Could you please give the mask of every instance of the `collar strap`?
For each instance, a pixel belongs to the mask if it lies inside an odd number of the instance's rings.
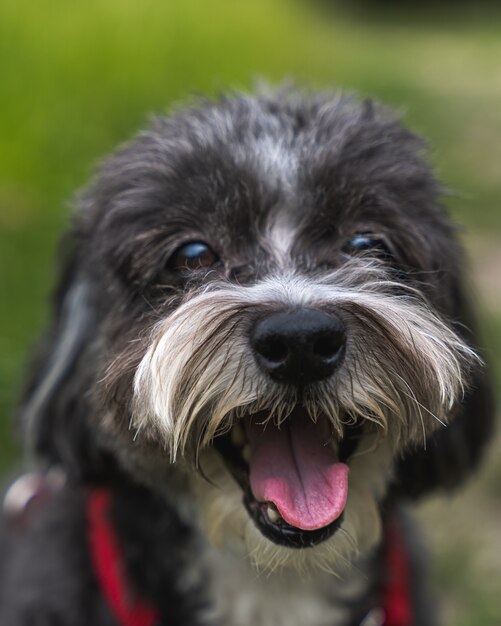
[[[382,598],[385,617],[384,626],[412,626],[413,620],[412,579],[410,559],[403,531],[400,527],[398,516],[394,515],[387,520],[385,550],[385,578],[382,590]]]
[[[134,591],[126,577],[124,559],[110,517],[111,493],[105,489],[94,489],[89,492],[87,500],[87,533],[92,563],[99,586],[108,606],[117,622],[121,626],[154,626],[159,623],[159,613]]]
[[[110,517],[111,493],[105,489],[94,489],[88,492],[87,505],[87,533],[92,563],[97,580],[109,608],[120,626],[156,626],[160,620],[160,613],[136,593],[127,580],[123,555]],[[385,545],[385,567],[386,575],[381,592],[383,605],[382,609],[374,609],[363,619],[362,624],[386,626],[413,626],[412,614],[411,573],[409,556],[402,531],[399,526],[396,516],[387,521],[387,531]]]

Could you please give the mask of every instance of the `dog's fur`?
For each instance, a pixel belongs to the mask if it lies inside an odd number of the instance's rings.
[[[492,425],[492,406],[487,374],[479,356],[474,322],[463,284],[461,247],[440,200],[441,190],[423,156],[423,143],[382,107],[338,94],[310,95],[286,89],[253,97],[238,95],[200,103],[160,119],[104,163],[94,181],[79,200],[56,300],[54,321],[35,364],[20,412],[28,449],[41,468],[62,467],[67,477],[66,487],[54,497],[29,530],[4,536],[0,615],[5,626],[114,624],[92,574],[85,536],[85,487],[105,484],[113,494],[113,520],[124,552],[128,576],[140,593],[162,611],[164,625],[344,626],[376,622],[377,586],[383,570],[381,547],[386,522],[407,498],[415,498],[438,487],[454,488],[475,467]],[[272,428],[286,428],[298,408],[338,441],[349,424],[362,424],[362,435],[350,465],[348,499],[337,531],[314,547],[296,548],[279,545],[264,536],[243,505],[243,494],[216,445],[235,424],[259,413]],[[257,319],[298,308],[318,310],[342,319],[347,335],[344,357],[333,375],[303,388],[274,380],[259,366],[248,338]],[[188,272],[171,261],[186,241],[206,241],[219,258],[213,265]],[[375,246],[361,251],[349,246],[358,232],[378,234]],[[433,623],[424,597],[416,605],[416,626]]]

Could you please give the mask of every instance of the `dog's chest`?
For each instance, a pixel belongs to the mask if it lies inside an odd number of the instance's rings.
[[[256,574],[245,564],[241,563],[229,565],[220,561],[212,568],[211,585],[211,607],[206,616],[207,623],[216,626],[345,626],[350,623],[354,604],[366,593],[367,579],[358,572],[352,572],[348,580],[344,581],[327,574],[311,579],[301,579],[297,573],[283,574]]]

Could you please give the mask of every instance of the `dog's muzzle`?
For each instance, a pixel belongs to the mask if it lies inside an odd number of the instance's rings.
[[[261,532],[274,542],[291,547],[313,546],[331,536],[339,526],[346,501],[348,488],[348,468],[346,461],[350,451],[346,444],[355,440],[346,435],[344,447],[340,451],[339,442],[333,442],[328,420],[321,415],[315,424],[299,403],[282,424],[275,424],[266,411],[245,417],[235,425],[229,436],[219,439],[217,446],[243,489],[245,506]],[[260,319],[251,330],[250,341],[254,356],[261,370],[275,382],[295,387],[300,396],[305,387],[329,378],[340,364],[345,350],[346,336],[344,323],[334,315],[310,308],[298,308],[272,313]]]

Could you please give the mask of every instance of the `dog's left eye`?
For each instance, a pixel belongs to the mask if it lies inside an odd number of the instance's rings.
[[[385,256],[392,256],[393,252],[392,248],[384,234],[371,232],[362,232],[354,235],[349,239],[343,247],[343,251],[347,254],[353,254],[373,251],[377,254]]]
[[[187,270],[191,271],[209,267],[213,265],[218,261],[218,257],[213,251],[208,244],[200,241],[192,241],[184,244],[176,250],[169,262],[170,268],[177,270]]]

